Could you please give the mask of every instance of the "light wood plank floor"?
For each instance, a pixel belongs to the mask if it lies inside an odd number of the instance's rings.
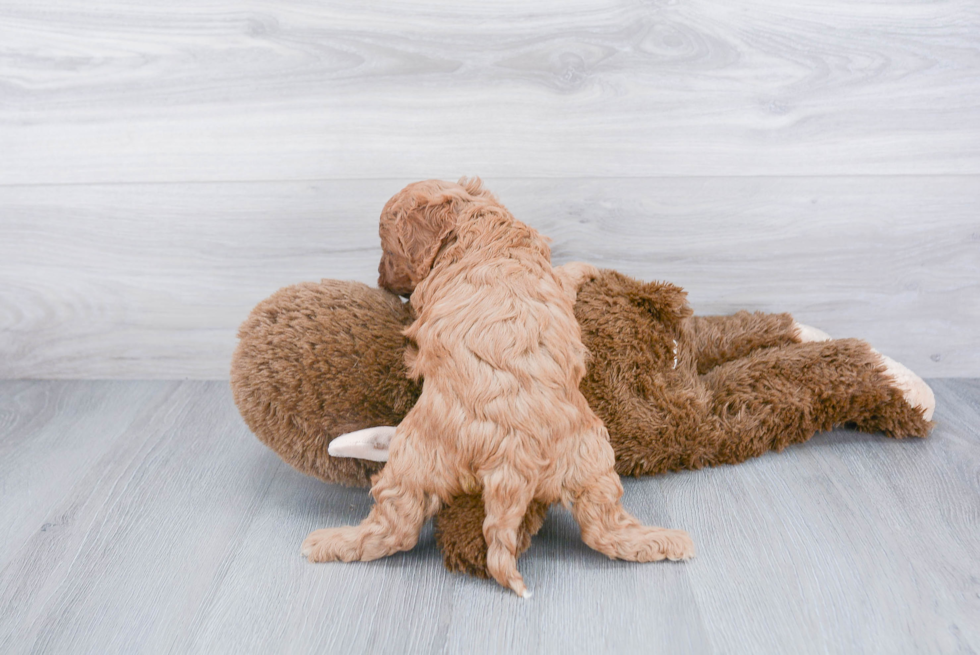
[[[980,642],[980,380],[937,379],[937,429],[929,440],[899,442],[843,430],[739,466],[626,481],[625,504],[644,521],[689,529],[698,544],[698,557],[690,562],[640,565],[610,561],[583,546],[568,512],[556,509],[520,565],[536,596],[522,601],[493,584],[445,572],[428,528],[416,550],[373,563],[310,565],[299,556],[299,543],[311,529],[358,521],[370,508],[366,491],[322,484],[288,468],[258,442],[239,419],[225,382],[0,382],[0,653],[311,652],[695,652],[699,653],[976,652]]]

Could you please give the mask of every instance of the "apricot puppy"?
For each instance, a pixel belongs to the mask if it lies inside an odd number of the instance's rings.
[[[517,533],[531,500],[569,505],[587,545],[611,558],[639,561],[690,558],[695,550],[686,532],[643,526],[620,505],[622,490],[607,432],[578,388],[585,372],[586,352],[573,311],[574,295],[583,275],[596,273],[594,268],[584,264],[552,269],[548,244],[538,232],[516,220],[479,182],[463,179],[459,185],[435,180],[411,184],[386,203],[379,227],[384,252],[379,269],[381,286],[410,297],[418,318],[404,333],[418,345],[406,356],[411,377],[424,379],[421,396],[391,437],[388,461],[370,490],[376,502],[369,515],[359,526],[317,530],[305,539],[301,552],[312,561],[368,561],[414,547],[424,521],[436,512],[443,501],[481,489],[486,512],[487,571],[501,584],[525,598],[530,595],[516,566]]]

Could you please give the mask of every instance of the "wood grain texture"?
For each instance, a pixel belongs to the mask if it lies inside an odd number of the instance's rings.
[[[136,383],[114,387],[106,385],[82,388],[33,382],[3,384],[0,394],[0,505],[0,568],[5,564],[4,557],[18,551],[38,529],[36,517],[52,515],[50,520],[41,526],[42,532],[56,532],[64,524],[74,520],[78,498],[71,498],[71,491],[97,463],[107,456],[116,457],[117,440],[136,420],[137,412],[151,402],[162,403],[168,398],[174,385]],[[104,416],[113,416],[113,423],[106,426]],[[53,508],[60,508],[61,515],[56,516]]]
[[[178,1],[15,0],[0,9],[0,184],[446,177],[470,170],[491,177],[587,177],[723,175],[980,174],[980,8],[972,1],[926,2],[823,0],[753,0],[732,5],[711,0],[644,2],[617,0],[483,3],[251,1],[247,3]]]
[[[310,529],[357,522],[371,506],[367,492],[322,484],[288,468],[250,434],[237,416],[226,384],[194,382],[0,382],[0,476],[5,494],[0,513],[0,649],[3,653],[77,653],[372,652],[377,653],[606,652],[775,653],[876,652],[974,652],[980,642],[980,380],[932,380],[938,399],[937,428],[928,440],[893,441],[880,436],[838,431],[740,465],[626,481],[624,504],[642,520],[690,529],[699,551],[691,562],[640,565],[608,560],[585,547],[568,512],[554,509],[520,565],[535,597],[523,602],[491,583],[445,572],[428,528],[415,550],[371,563],[310,565],[298,555],[299,544]]]
[[[795,178],[702,178],[595,180],[486,180],[518,217],[553,237],[554,262],[584,260],[647,280],[664,279],[685,286],[698,313],[730,313],[740,309],[793,312],[799,319],[841,337],[861,337],[923,375],[976,376],[980,368],[980,177]],[[281,286],[320,278],[355,279],[374,285],[380,253],[376,221],[382,205],[406,180],[277,183],[0,187],[0,378],[226,378],[237,327],[255,304]]]

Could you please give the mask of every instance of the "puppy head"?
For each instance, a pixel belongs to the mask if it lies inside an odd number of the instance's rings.
[[[379,267],[379,286],[395,293],[405,296],[410,295],[415,288],[431,271],[441,248],[453,239],[461,212],[467,204],[481,200],[494,200],[493,195],[483,189],[479,178],[470,179],[462,178],[459,183],[431,180],[410,184],[390,199],[382,211],[379,231],[384,252]]]

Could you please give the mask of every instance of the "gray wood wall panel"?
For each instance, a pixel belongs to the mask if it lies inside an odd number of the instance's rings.
[[[0,378],[212,378],[226,376],[235,328],[253,304],[282,285],[325,276],[373,281],[378,242],[373,223],[384,200],[408,180],[482,174],[519,215],[555,238],[556,261],[581,258],[646,278],[665,278],[687,286],[699,312],[726,312],[742,308],[788,311],[839,336],[862,336],[925,375],[980,375],[978,270],[980,251],[980,5],[974,2],[754,0],[739,3],[605,0],[486,3],[251,1],[14,0],[0,5]]]
[[[686,287],[698,313],[729,313],[739,309],[788,312],[837,336],[861,337],[926,376],[970,376],[980,371],[980,176],[886,177],[862,178],[671,178],[599,180],[487,179],[514,214],[553,237],[554,262],[585,260],[644,279],[666,279]],[[381,206],[406,180],[253,183],[32,186],[0,186],[0,378],[226,378],[236,330],[252,306],[280,286],[320,278],[355,279],[374,285],[379,252],[376,222]]]
[[[414,550],[370,563],[310,565],[299,555],[300,542],[311,529],[354,523],[366,515],[372,502],[366,490],[324,484],[292,470],[253,437],[237,415],[225,382],[0,382],[0,420],[5,429],[0,480],[43,479],[49,490],[43,496],[20,491],[0,508],[0,542],[0,653],[590,653],[597,652],[770,653],[968,653],[980,650],[980,434],[980,380],[932,380],[938,399],[936,429],[928,439],[895,440],[843,430],[737,465],[625,481],[624,505],[645,522],[686,528],[697,542],[698,555],[688,562],[639,564],[609,560],[584,546],[568,511],[555,508],[519,565],[535,596],[525,602],[489,581],[446,573],[429,527]]]
[[[462,3],[263,0],[239,2],[154,1],[16,0],[0,8],[0,184],[441,177],[475,170],[486,176],[587,177],[701,175],[980,174],[980,63],[980,6],[968,0],[946,2],[759,0],[732,5],[711,0],[648,3],[631,1]]]

